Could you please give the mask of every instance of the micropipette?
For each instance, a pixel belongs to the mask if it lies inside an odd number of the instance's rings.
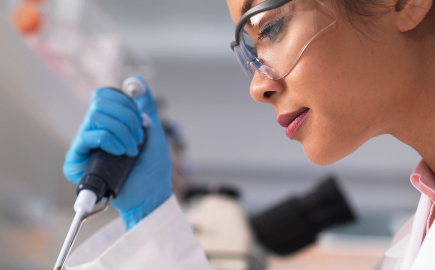
[[[68,256],[82,226],[86,222],[106,211],[109,207],[111,200],[116,197],[124,184],[139,155],[134,157],[122,156],[115,156],[107,153],[100,149],[93,151],[89,159],[88,165],[77,188],[77,192],[78,196],[74,205],[75,215],[60,253],[53,270],[62,270]],[[122,90],[113,89],[125,94],[129,99],[146,94],[146,88],[142,82],[133,76],[123,81]],[[142,144],[138,146],[139,152],[143,149],[147,139],[146,127],[149,123],[147,116],[144,116],[144,120],[143,127],[145,138]],[[103,207],[93,211],[94,205],[104,198],[108,198]]]

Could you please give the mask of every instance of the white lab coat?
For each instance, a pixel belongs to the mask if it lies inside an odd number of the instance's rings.
[[[114,269],[118,270],[127,269],[131,270],[140,269],[165,270],[213,270],[208,262],[204,252],[194,235],[189,224],[181,210],[174,196],[172,197],[127,233],[126,234],[121,219],[116,220],[99,231],[78,248],[70,257],[66,265],[67,270],[107,270]],[[435,270],[435,226],[428,232],[423,243],[421,243],[425,233],[427,216],[430,210],[431,202],[427,196],[422,194],[415,216],[402,227],[394,238],[391,248],[376,263],[372,269],[377,270]]]
[[[427,224],[427,218],[431,210],[432,202],[425,194],[422,194],[419,203],[417,210],[414,216],[404,224],[400,230],[398,231],[393,239],[391,247],[386,251],[383,257],[378,260],[372,269],[375,270],[424,270],[435,269],[435,226],[431,226],[431,227],[426,234]]]
[[[206,258],[204,251],[195,237],[189,224],[179,206],[174,195],[157,209],[135,226],[127,234],[121,219],[116,220],[100,230],[80,246],[70,257],[66,265],[66,270],[134,270],[138,269],[155,270],[213,270]]]

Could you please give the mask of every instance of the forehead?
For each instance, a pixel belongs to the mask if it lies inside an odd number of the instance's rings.
[[[240,19],[242,15],[242,11],[245,5],[246,1],[244,0],[227,0],[227,2],[230,12],[232,19],[234,24],[237,24]],[[251,5],[251,7],[253,7],[258,4],[265,1],[266,0],[254,0],[248,2],[252,2]]]

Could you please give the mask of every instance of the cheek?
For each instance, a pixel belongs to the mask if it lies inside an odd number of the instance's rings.
[[[308,158],[314,163],[320,165],[326,165],[338,161],[353,152],[366,141],[376,135],[384,124],[385,118],[382,110],[389,108],[389,104],[384,104],[389,98],[387,91],[380,91],[378,87],[373,86],[378,79],[376,73],[380,71],[373,70],[374,63],[367,60],[367,51],[356,47],[349,46],[349,42],[344,42],[338,35],[330,35],[329,38],[324,38],[310,45],[299,62],[286,80],[297,96],[297,100],[303,100],[302,105],[311,108],[310,115],[299,135],[301,143]]]
[[[368,112],[357,106],[351,106],[356,103],[352,97],[348,99],[342,95],[335,98],[335,94],[324,95],[320,94],[307,106],[311,108],[310,116],[307,120],[305,128],[301,130],[300,141],[308,158],[314,163],[320,165],[327,165],[335,162],[345,157],[353,152],[364,143],[375,135],[379,127],[378,123],[367,118]],[[324,89],[329,90],[334,91],[334,88]]]

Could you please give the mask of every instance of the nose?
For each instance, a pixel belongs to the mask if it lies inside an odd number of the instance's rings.
[[[256,101],[262,103],[272,103],[279,95],[283,91],[284,87],[283,83],[283,79],[277,80],[270,79],[258,72],[255,72],[250,86],[250,93],[252,98]]]

